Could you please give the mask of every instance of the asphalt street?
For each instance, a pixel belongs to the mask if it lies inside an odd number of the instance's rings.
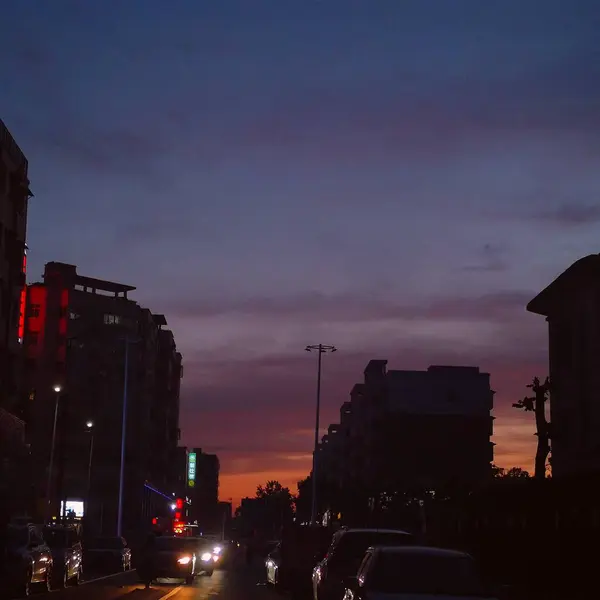
[[[36,594],[35,597],[43,600],[209,600],[282,600],[282,596],[266,585],[264,568],[259,564],[252,567],[240,566],[215,571],[212,577],[199,576],[193,585],[188,586],[177,580],[162,580],[155,584],[148,590],[140,582],[136,571],[107,576],[83,583],[78,586],[54,591],[46,594]]]

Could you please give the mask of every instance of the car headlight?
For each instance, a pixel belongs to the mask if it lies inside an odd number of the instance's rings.
[[[220,546],[215,546],[213,550],[214,553],[216,554],[220,554],[222,551],[222,547]]]
[[[192,559],[190,556],[184,556],[180,558],[179,558],[177,562],[182,565],[186,565],[190,563]]]
[[[205,562],[207,562],[211,560],[212,558],[212,554],[209,552],[204,552],[201,556],[201,560]]]

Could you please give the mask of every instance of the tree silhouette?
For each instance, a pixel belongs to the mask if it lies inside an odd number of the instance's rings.
[[[529,472],[519,467],[512,467],[506,471],[503,475],[504,478],[525,479],[531,478]]]
[[[283,487],[281,483],[275,480],[268,480],[264,486],[261,485],[257,486],[256,497],[259,498],[266,498],[276,496],[281,499],[285,498],[289,498],[291,503],[292,497],[289,488]]]
[[[546,402],[549,398],[550,388],[550,382],[548,377],[542,385],[538,377],[534,377],[533,382],[526,387],[532,389],[534,396],[530,397],[526,397],[513,404],[513,407],[529,412],[533,412],[535,417],[537,444],[534,475],[535,479],[545,479],[546,473],[548,456],[550,452],[550,425],[547,420],[545,412]]]
[[[492,476],[495,478],[499,478],[504,477],[505,473],[505,469],[494,464],[491,465]]]
[[[268,480],[265,485],[258,485],[256,492],[256,499],[262,507],[261,512],[265,520],[265,525],[269,524],[278,530],[293,519],[293,510],[294,498],[289,489],[276,480]]]

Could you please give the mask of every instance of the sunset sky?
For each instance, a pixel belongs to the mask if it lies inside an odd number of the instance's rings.
[[[496,463],[531,468],[534,442],[532,418],[511,408],[534,374],[546,374],[546,335],[544,319],[524,312],[527,301],[577,258],[600,250],[600,3],[593,1],[369,0],[134,0],[105,2],[13,0],[3,3],[0,25],[0,114],[29,159],[32,198],[29,218],[30,280],[39,279],[45,262],[55,260],[78,264],[79,273],[138,286],[134,298],[155,312],[165,313],[185,359],[182,399],[182,442],[220,455],[222,500],[254,493],[256,485],[274,477],[291,487],[310,470],[317,356],[304,353],[306,343],[336,344],[340,352],[324,358],[323,425],[331,422],[370,358],[388,358],[390,368],[425,368],[431,364],[476,365],[491,373],[496,396]]]

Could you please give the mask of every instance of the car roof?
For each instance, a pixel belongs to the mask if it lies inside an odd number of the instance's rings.
[[[366,528],[349,528],[340,530],[339,529],[340,533],[390,533],[395,534],[412,535],[408,532],[403,530],[395,529]]]
[[[372,546],[368,551],[374,551],[378,553],[382,553],[411,555],[443,557],[452,558],[471,558],[471,555],[465,552],[454,550],[433,547],[419,546]]]

